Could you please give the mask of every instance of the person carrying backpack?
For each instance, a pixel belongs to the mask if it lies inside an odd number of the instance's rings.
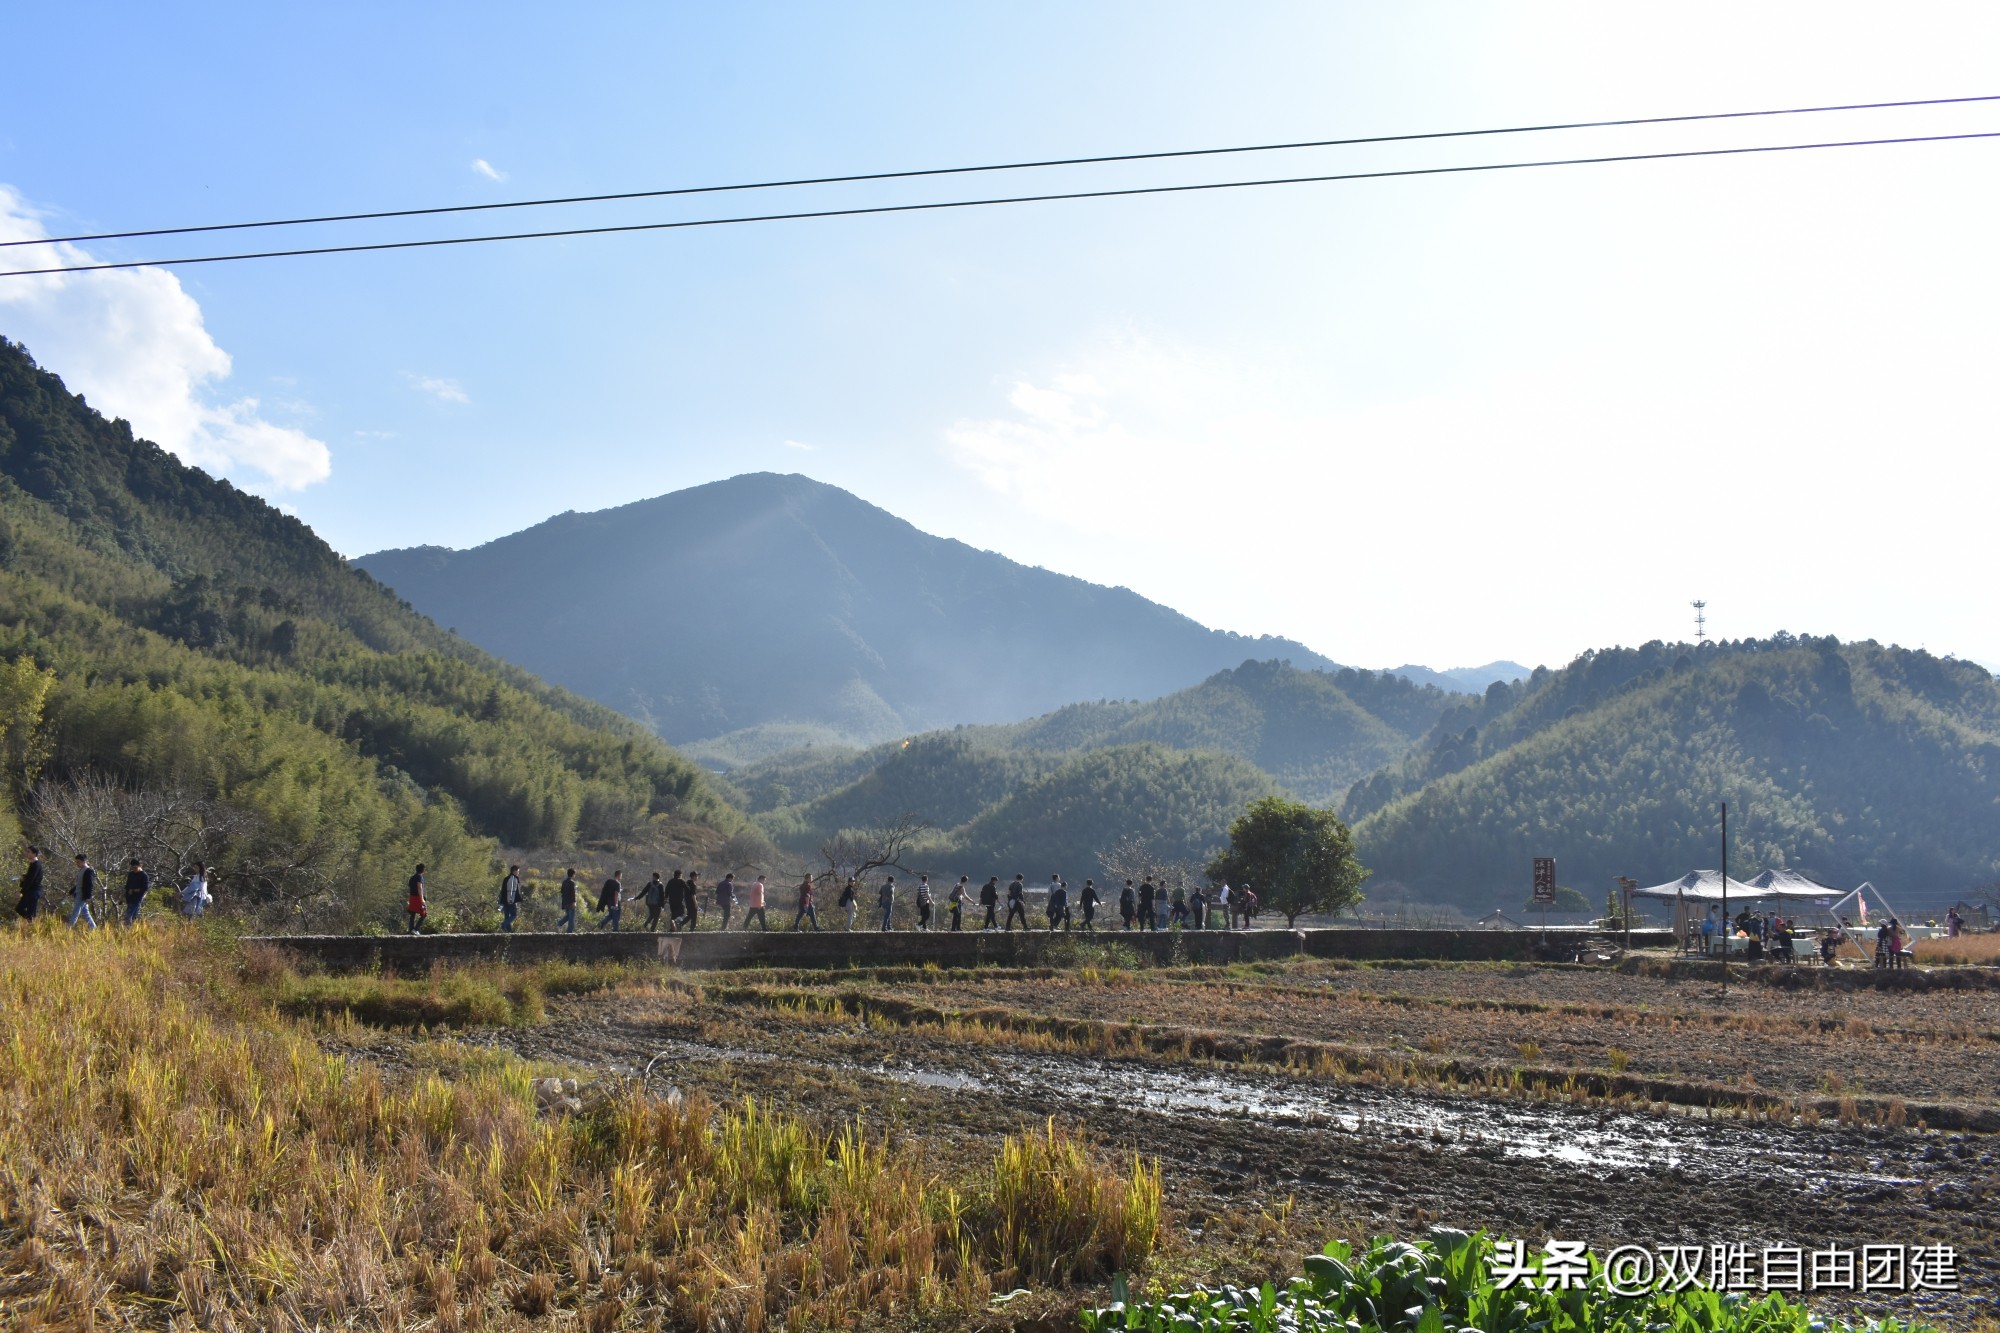
[[[415,935],[420,933],[420,927],[427,919],[427,903],[425,895],[425,865],[420,862],[407,882],[407,894],[406,909],[409,919],[408,934]]]
[[[147,895],[151,887],[150,877],[143,867],[140,860],[136,857],[129,861],[129,868],[123,886],[125,905],[123,924],[127,926],[135,925],[138,921]]]
[[[999,898],[997,875],[990,878],[979,890],[979,901],[986,911],[982,929],[989,930],[995,929],[997,925],[996,915]]]
[[[596,909],[604,914],[599,927],[615,932],[619,931],[622,914],[622,869],[615,872],[612,877],[606,880],[600,891]]]
[[[1005,931],[1011,932],[1013,922],[1018,915],[1025,933],[1031,930],[1025,907],[1025,891],[1024,876],[1018,873],[1007,888],[1007,899],[1008,905],[1005,923]]]
[[[575,933],[578,925],[579,889],[574,868],[568,868],[559,888],[559,901],[562,912],[562,927],[565,933]]]
[[[640,891],[641,902],[648,912],[642,930],[657,931],[660,917],[667,900],[667,886],[661,879],[660,872],[654,869]]]
[[[21,895],[16,911],[23,921],[32,921],[38,913],[43,890],[45,870],[39,849],[30,845],[27,849],[28,863],[19,881]]]
[[[522,888],[518,864],[511,864],[499,887],[498,902],[502,915],[501,931],[513,933],[520,907]]]
[[[1079,895],[1079,903],[1082,913],[1082,931],[1094,933],[1094,918],[1100,897],[1092,879],[1088,878]]]

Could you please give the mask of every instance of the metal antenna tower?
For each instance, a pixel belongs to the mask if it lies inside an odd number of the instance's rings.
[[[1706,602],[1702,600],[1695,600],[1689,604],[1696,610],[1696,641],[1698,646],[1706,642],[1707,638],[1705,630],[1705,612]]]

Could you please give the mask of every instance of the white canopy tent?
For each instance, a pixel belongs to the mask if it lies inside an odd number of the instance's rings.
[[[1861,926],[1869,925],[1871,915],[1884,920],[1893,913],[1882,893],[1871,883],[1865,883],[1850,891],[1828,885],[1791,869],[1766,870],[1749,881],[1725,880],[1718,870],[1709,869],[1690,871],[1680,879],[1648,888],[1631,890],[1631,897],[1676,902],[1676,938],[1685,938],[1689,929],[1690,906],[1716,906],[1726,899],[1733,904],[1775,900],[1817,907],[1818,924],[1839,928],[1844,942],[1854,948],[1864,960],[1871,957],[1867,947],[1856,937],[1854,927],[1841,923],[1842,912],[1858,911]]]
[[[1661,885],[1631,890],[1631,897],[1671,901],[1720,902],[1725,898],[1724,877],[1717,869],[1693,870],[1678,879]],[[1727,898],[1745,901],[1760,896],[1759,892],[1748,883],[1731,878],[1727,882]]]

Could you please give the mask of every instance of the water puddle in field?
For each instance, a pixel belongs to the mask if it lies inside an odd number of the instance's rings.
[[[979,1073],[928,1068],[897,1061],[872,1065],[810,1061],[750,1049],[667,1042],[644,1068],[609,1065],[612,1072],[668,1085],[676,1065],[688,1061],[786,1065],[846,1076],[872,1077],[947,1093],[1057,1098],[1078,1108],[1245,1121],[1265,1125],[1348,1132],[1379,1140],[1405,1141],[1438,1150],[1537,1160],[1592,1172],[1677,1169],[1698,1177],[1741,1181],[1752,1167],[1760,1179],[1818,1191],[1866,1186],[1914,1186],[1921,1180],[1889,1172],[1890,1162],[1871,1160],[1862,1171],[1833,1165],[1831,1146],[1810,1131],[1743,1124],[1701,1113],[1658,1115],[1605,1111],[1465,1095],[1420,1095],[1390,1090],[1056,1057],[988,1055]]]

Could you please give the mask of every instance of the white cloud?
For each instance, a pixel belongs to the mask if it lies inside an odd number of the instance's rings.
[[[483,158],[473,159],[470,169],[494,182],[504,182],[507,178],[507,173],[500,171]]]
[[[785,447],[795,450],[809,452],[814,451],[819,447],[814,444],[790,439],[786,439],[783,443]]]
[[[413,373],[406,373],[406,378],[413,387],[444,402],[469,405],[470,397],[456,381],[448,378],[418,375]]]
[[[212,388],[230,375],[231,359],[206,332],[200,308],[174,275],[162,269],[141,269],[0,279],[0,332],[28,347],[39,362],[108,416],[127,418],[139,436],[153,440],[183,460],[256,489],[296,490],[326,479],[332,470],[328,446],[302,431],[265,420],[254,397],[224,403],[212,397]],[[0,240],[31,240],[49,235],[40,216],[12,190],[0,185]],[[29,245],[6,251],[7,267],[36,267],[93,262],[93,255],[73,245]]]

